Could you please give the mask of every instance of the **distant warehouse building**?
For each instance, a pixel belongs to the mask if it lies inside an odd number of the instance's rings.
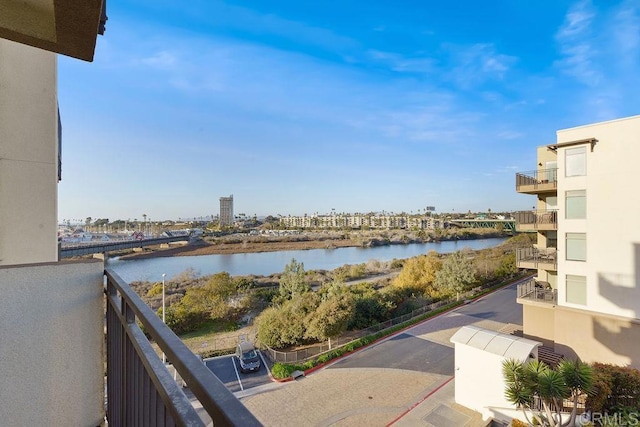
[[[220,197],[220,213],[219,222],[220,226],[232,226],[234,221],[233,200],[233,194],[228,197]]]

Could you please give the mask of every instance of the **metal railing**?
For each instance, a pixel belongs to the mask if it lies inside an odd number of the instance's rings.
[[[557,411],[564,414],[568,414],[572,412],[574,405],[573,399],[563,399],[561,402],[563,407],[559,407],[559,401],[557,405],[552,403],[551,406],[553,412]],[[586,402],[588,397],[585,393],[578,396],[576,407],[576,413],[579,415],[586,411]],[[533,403],[531,409],[538,411],[544,411],[543,403],[539,396],[535,395],[533,398]]]
[[[171,375],[152,347],[145,334],[149,334],[160,347],[212,420],[214,425],[230,426],[234,425],[251,426],[260,424],[257,420],[207,367],[182,342],[116,273],[109,269],[105,270],[107,305],[106,319],[107,329],[107,423],[114,426],[139,425],[187,425],[191,426],[205,425],[190,401]],[[138,322],[145,328],[143,332]]]
[[[540,249],[533,247],[528,247],[524,248],[516,248],[516,264],[518,268],[533,268],[546,267],[548,270],[550,266],[553,271],[557,269],[557,248],[548,248]]]
[[[331,349],[327,342],[321,343],[302,349],[294,351],[281,351],[272,349],[264,344],[262,345],[263,351],[269,358],[274,363],[280,362],[285,363],[293,363],[304,362],[321,354],[338,348],[348,344],[360,338],[388,329],[417,317],[455,301],[457,300],[453,298],[439,301],[422,307],[405,314],[375,325],[344,338],[336,339],[331,339]],[[459,299],[463,300],[478,293],[480,287],[460,294]]]
[[[527,228],[549,230],[557,230],[557,210],[553,209],[545,209],[541,210],[525,211],[516,212],[514,216],[518,228]]]
[[[531,187],[535,190],[543,186],[544,189],[557,188],[557,168],[553,168],[551,169],[540,169],[532,171],[522,172],[516,173],[516,191],[524,190],[524,187]]]
[[[189,236],[179,236],[175,237],[163,237],[138,240],[132,239],[124,240],[103,241],[78,243],[61,243],[59,247],[59,253],[61,258],[67,258],[77,256],[88,255],[96,253],[103,253],[113,251],[136,248],[140,247],[158,245],[165,243],[169,243],[189,240]]]
[[[538,282],[533,278],[517,286],[517,298],[528,299],[556,304],[558,299],[557,289],[552,289],[544,282]]]

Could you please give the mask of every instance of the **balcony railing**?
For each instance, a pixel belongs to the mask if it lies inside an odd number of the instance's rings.
[[[557,289],[552,289],[547,282],[539,282],[532,278],[526,282],[518,285],[517,290],[517,298],[522,299],[526,299],[553,304],[557,304]]]
[[[557,191],[557,168],[551,169],[542,169],[531,171],[516,173],[516,191],[526,193],[530,193],[534,194],[536,193]]]
[[[106,274],[107,315],[107,422],[114,426],[137,425],[206,425],[194,408],[191,402],[173,378],[152,347],[145,334],[149,334],[163,351],[216,426],[238,425],[245,426],[261,425],[258,421],[205,365],[182,342],[116,273],[107,268]],[[144,333],[137,321],[144,325]]]
[[[532,211],[523,211],[515,213],[516,227],[516,231],[534,231],[539,230],[544,231],[557,230],[557,210],[536,210]]]
[[[552,271],[557,271],[557,248],[543,248],[527,247],[525,248],[516,248],[516,265],[518,268],[537,269],[539,268]]]

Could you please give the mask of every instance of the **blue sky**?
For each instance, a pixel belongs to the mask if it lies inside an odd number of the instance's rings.
[[[156,220],[218,215],[219,197],[234,194],[235,212],[262,215],[373,211],[415,212],[431,205],[439,212],[531,209],[533,198],[515,193],[515,172],[535,169],[535,147],[555,142],[556,130],[640,113],[640,1],[456,1],[450,2],[412,1],[215,1],[122,0],[109,2],[107,32],[99,37],[94,63],[59,57],[59,100],[63,124],[63,179],[59,186],[59,219],[147,217]]]

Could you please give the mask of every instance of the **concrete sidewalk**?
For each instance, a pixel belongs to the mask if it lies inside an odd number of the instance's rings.
[[[299,380],[243,394],[241,401],[266,426],[375,426],[394,426],[475,427],[486,426],[490,422],[483,422],[481,415],[454,403],[454,382],[452,377],[394,369],[366,369],[347,369],[325,370]]]
[[[424,399],[393,422],[390,424],[396,427],[425,426],[432,427],[483,427],[488,426],[491,422],[490,420],[484,421],[481,414],[455,403],[454,398],[454,387],[455,381],[452,376],[451,378],[438,385],[426,395]]]

